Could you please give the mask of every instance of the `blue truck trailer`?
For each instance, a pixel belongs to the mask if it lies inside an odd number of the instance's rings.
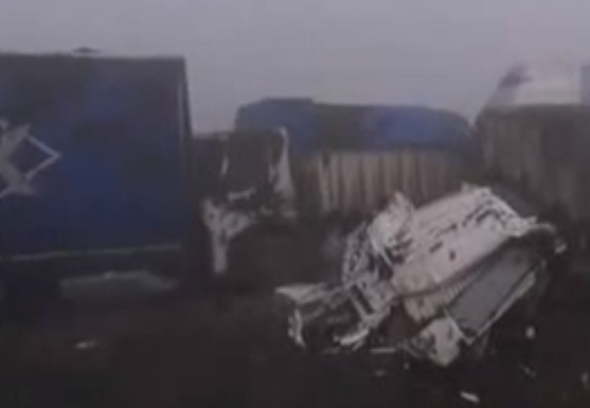
[[[0,54],[0,279],[16,287],[41,280],[52,280],[69,275],[128,269],[177,269],[183,260],[183,245],[188,237],[189,211],[186,178],[185,144],[190,132],[185,65],[183,58],[169,57],[137,58],[66,54],[38,55]]]

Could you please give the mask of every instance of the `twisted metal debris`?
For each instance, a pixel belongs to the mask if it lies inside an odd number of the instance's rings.
[[[403,195],[397,194],[388,207],[350,234],[342,264],[342,279],[337,285],[323,284],[279,288],[278,292],[292,300],[295,306],[289,321],[290,335],[299,346],[320,351],[347,351],[365,347],[401,352],[445,366],[455,361],[466,347],[473,346],[484,339],[496,322],[521,299],[531,292],[545,270],[546,252],[541,251],[540,242],[550,242],[552,248],[557,239],[554,229],[534,218],[523,217],[501,197],[488,188],[468,188],[418,209],[414,208]]]

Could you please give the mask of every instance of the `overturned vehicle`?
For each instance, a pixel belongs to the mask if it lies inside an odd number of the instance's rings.
[[[530,209],[490,188],[466,187],[461,191],[418,209],[414,208],[404,196],[398,194],[387,208],[348,235],[339,281],[308,285],[296,285],[277,288],[278,295],[287,297],[295,306],[289,320],[290,337],[300,346],[310,350],[333,353],[367,348],[374,351],[401,352],[445,367],[459,358],[464,350],[481,348],[496,322],[520,301],[536,299],[549,272],[547,265],[563,248],[553,227],[539,221],[529,213]]]

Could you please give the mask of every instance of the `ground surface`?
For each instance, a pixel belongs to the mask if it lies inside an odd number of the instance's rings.
[[[243,296],[222,302],[212,298],[179,299],[147,304],[132,304],[106,310],[72,309],[25,327],[4,326],[0,331],[0,407],[122,407],[126,408],[227,407],[304,407],[308,408],[437,407],[589,407],[590,400],[590,291],[577,281],[565,284],[538,314],[535,340],[530,347],[502,332],[485,361],[467,367],[439,370],[408,363],[397,358],[369,356],[352,356],[345,358],[320,358],[302,354],[291,348],[270,301],[260,296]]]

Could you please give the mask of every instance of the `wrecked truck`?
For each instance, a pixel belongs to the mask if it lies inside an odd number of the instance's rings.
[[[398,189],[419,204],[442,196],[459,188],[468,159],[472,141],[469,124],[463,118],[449,112],[423,107],[354,105],[336,105],[320,103],[307,99],[266,99],[241,107],[237,112],[234,131],[200,137],[194,142],[195,186],[198,191],[200,214],[209,241],[213,279],[231,283],[239,281],[259,290],[266,290],[285,283],[316,280],[339,273],[331,264],[340,257],[344,235],[363,217],[375,211]]]
[[[491,188],[467,187],[460,191],[417,209],[401,194],[397,194],[387,207],[369,221],[362,224],[348,236],[346,250],[342,260],[340,281],[280,287],[277,292],[291,301],[295,307],[289,318],[289,334],[295,343],[310,350],[333,353],[352,351],[361,348],[407,354],[444,367],[456,361],[464,350],[484,342],[496,322],[521,300],[541,289],[546,280],[548,259],[561,251],[562,245],[553,227],[521,212]]]
[[[199,198],[199,212],[206,234],[209,238],[208,250],[213,277],[225,277],[229,270],[244,269],[243,261],[240,256],[234,256],[238,240],[262,226],[281,225],[285,228],[296,218],[295,201],[295,190],[291,170],[289,139],[283,130],[263,130],[261,131],[237,131],[212,134],[193,140],[194,163],[197,168],[194,172],[195,188],[196,194]],[[231,268],[236,262],[243,264],[236,268]]]
[[[471,128],[468,121],[453,112],[422,106],[332,104],[311,99],[283,98],[268,98],[239,107],[234,128],[244,131],[284,128],[291,141],[295,184],[299,192],[305,192],[298,197],[300,206],[307,213],[316,215],[337,214],[346,217],[356,213],[369,214],[377,209],[396,191],[401,191],[414,202],[420,204],[439,198],[460,187],[473,146]]]

